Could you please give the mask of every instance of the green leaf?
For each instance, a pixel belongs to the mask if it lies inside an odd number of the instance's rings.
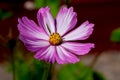
[[[4,20],[11,17],[13,15],[12,12],[5,12],[0,9],[0,20]]]
[[[34,2],[37,9],[41,8],[42,7],[49,6],[51,10],[51,12],[54,18],[55,17],[56,17],[57,14],[59,9],[60,1],[61,0],[35,0],[35,2]]]
[[[33,65],[31,69],[32,75],[32,80],[42,80],[43,74],[44,76],[44,72],[46,69],[47,64],[46,66],[45,63],[39,61],[34,59],[33,61]]]
[[[35,5],[38,10],[40,7],[45,7],[46,4],[45,3],[46,0],[34,0]]]
[[[66,80],[67,77],[67,80],[105,80],[105,78],[99,73],[94,72],[92,69],[79,62],[79,63],[74,64],[70,64],[62,66],[58,73],[58,80]]]
[[[56,16],[59,10],[60,0],[47,0],[46,4],[47,2],[47,6],[49,6],[51,10],[51,14],[52,12],[53,17],[57,17]]]
[[[16,61],[15,65],[16,77],[17,80],[32,80],[31,76],[30,67],[29,68],[28,64],[27,64],[22,60],[18,60],[20,61]]]
[[[120,28],[116,28],[118,29],[113,30],[111,34],[110,40],[114,42],[120,42]]]
[[[57,80],[66,80],[66,76],[68,80],[94,80],[92,74],[93,73],[92,70],[87,67],[81,63],[76,63],[78,64],[70,64],[63,66],[59,72],[59,76],[58,74],[59,79]]]
[[[94,80],[106,80],[104,76],[101,74],[95,71],[94,72],[93,74]]]

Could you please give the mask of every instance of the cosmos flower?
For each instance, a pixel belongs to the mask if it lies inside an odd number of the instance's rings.
[[[68,8],[66,7],[61,7],[60,11],[59,11],[57,16],[56,19],[53,18],[50,12],[50,8],[48,7],[44,7],[46,8],[40,8],[37,14],[37,16],[38,24],[37,24],[32,20],[28,19],[27,17],[23,17],[18,19],[18,29],[20,33],[19,39],[22,41],[29,51],[37,53],[33,56],[37,59],[40,60],[44,60],[48,62],[53,63],[57,62],[59,64],[71,63],[75,63],[79,61],[79,60],[78,56],[87,54],[93,47],[94,49],[94,44],[92,43],[81,43],[77,41],[80,40],[84,40],[86,39],[92,34],[93,30],[94,24],[90,23],[87,21],[86,21],[76,28],[75,27],[75,26],[77,22],[77,16],[75,12],[73,11],[73,7]]]

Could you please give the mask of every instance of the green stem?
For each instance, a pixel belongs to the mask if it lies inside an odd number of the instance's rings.
[[[57,80],[57,66],[56,68],[57,64],[53,64],[52,66],[51,73],[51,80]]]
[[[100,52],[96,54],[90,65],[90,68],[94,68],[95,65],[102,53],[103,52]]]
[[[12,52],[11,58],[11,62],[13,74],[13,80],[15,80],[15,64],[14,59],[15,61],[14,56],[14,51],[10,51]]]
[[[47,64],[46,66],[45,64],[45,69],[43,75],[42,80],[51,80],[49,78],[50,76],[52,64]]]
[[[16,40],[12,39],[11,38],[8,42],[8,46],[10,51],[11,51],[11,63],[13,74],[13,80],[17,79],[16,78],[16,77],[15,73],[16,75],[15,70],[15,52]]]

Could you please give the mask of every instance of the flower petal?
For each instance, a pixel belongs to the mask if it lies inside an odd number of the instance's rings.
[[[94,49],[94,44],[92,43],[85,43],[71,42],[66,42],[60,45],[69,51],[77,55],[84,55],[88,53],[93,47]]]
[[[56,54],[55,50],[55,46],[47,46],[49,47],[45,47],[38,51],[34,56],[36,59],[40,60],[44,60],[48,62],[54,63],[55,61],[55,54]]]
[[[87,21],[85,22],[77,28],[71,32],[67,34],[63,37],[64,41],[68,41],[79,40],[85,40],[86,39],[92,34],[93,30],[94,24],[90,23]]]
[[[54,33],[55,31],[55,24],[54,19],[51,14],[50,12],[50,8],[48,7],[44,7],[46,8],[40,8],[37,14],[37,16],[38,22],[41,27],[43,27],[43,28],[46,32],[49,36],[51,34],[49,33]]]
[[[66,32],[70,30],[75,26],[77,21],[77,16],[76,18],[77,14],[74,12],[73,11],[73,7],[70,7],[68,10],[66,7],[62,7],[59,12],[56,19],[57,31],[62,37]]]
[[[49,39],[47,34],[45,34],[44,30],[40,27],[33,21],[28,19],[27,17],[23,17],[22,19],[19,18],[18,20],[19,24],[18,25],[18,29],[20,33],[20,35],[30,39],[36,40],[40,39],[47,40]]]
[[[56,46],[57,56],[56,54],[56,59],[57,63],[61,64],[68,63],[75,63],[79,61],[79,59],[74,55],[70,52],[66,50],[62,47],[60,46]]]
[[[24,45],[28,48],[27,49],[33,52],[36,52],[42,48],[50,45],[51,44],[47,41],[43,40],[32,40],[20,35],[20,40],[23,41]]]

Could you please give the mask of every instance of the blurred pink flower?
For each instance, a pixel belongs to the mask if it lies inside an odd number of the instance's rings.
[[[66,7],[61,7],[61,8],[55,20],[54,19],[51,14],[50,12],[50,8],[48,7],[44,7],[46,8],[40,8],[37,14],[38,25],[32,20],[31,20],[26,17],[22,17],[22,19],[19,18],[18,20],[19,24],[18,25],[18,29],[20,33],[20,40],[22,41],[29,51],[34,52],[36,52],[37,53],[33,56],[37,59],[40,60],[44,60],[51,63],[57,62],[58,64],[71,63],[75,63],[79,61],[78,57],[76,56],[80,55],[84,55],[88,53],[91,49],[92,48],[94,48],[94,44],[92,43],[80,43],[75,41],[80,40],[84,40],[86,39],[92,34],[93,30],[94,24],[90,23],[87,21],[86,21],[80,25],[80,26],[73,30],[77,22],[77,16],[75,12],[73,12],[73,7],[68,8]]]

